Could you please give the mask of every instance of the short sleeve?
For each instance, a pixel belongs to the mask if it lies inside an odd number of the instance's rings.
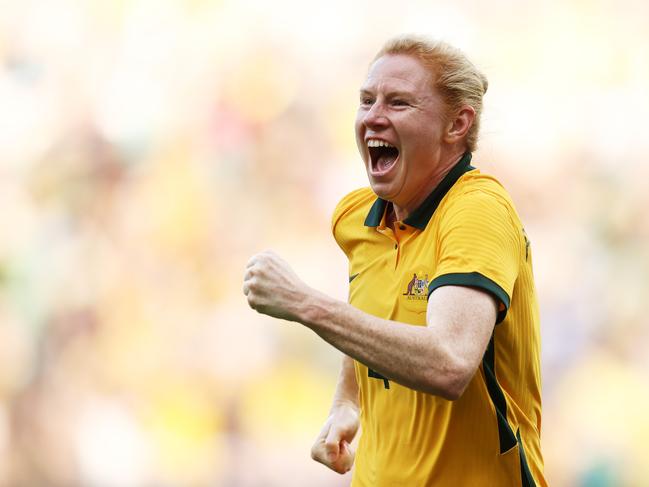
[[[335,208],[331,220],[331,230],[335,240],[348,259],[352,244],[351,242],[358,233],[358,229],[363,227],[363,222],[364,214],[358,214],[358,209],[363,207],[376,197],[369,188],[361,188],[351,192],[342,198]]]
[[[434,274],[429,286],[429,295],[437,288],[448,285],[467,286],[481,289],[493,295],[499,304],[497,323],[503,321],[509,308],[515,282],[518,276],[521,254],[521,241],[520,230],[516,224],[517,218],[506,198],[496,193],[475,190],[459,196],[442,214],[438,232],[438,244],[435,260]]]

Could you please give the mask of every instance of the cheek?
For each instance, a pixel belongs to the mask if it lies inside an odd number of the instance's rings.
[[[354,122],[354,126],[355,132],[357,139],[361,136],[362,128],[363,130],[363,125],[362,121],[363,119],[361,113],[359,112],[356,117]]]
[[[429,130],[415,130],[408,132],[407,136],[410,143],[408,145],[409,153],[417,156],[417,158],[425,158],[434,152],[435,147],[439,145],[439,134],[435,127],[429,127]]]

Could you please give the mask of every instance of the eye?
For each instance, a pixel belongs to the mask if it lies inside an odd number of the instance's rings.
[[[368,106],[373,104],[374,100],[372,97],[366,96],[362,96],[360,99],[360,104],[364,106]]]
[[[406,101],[399,99],[395,99],[392,101],[392,105],[397,106],[408,106],[408,104]]]

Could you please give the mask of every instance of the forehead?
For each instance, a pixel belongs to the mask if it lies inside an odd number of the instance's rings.
[[[430,91],[432,88],[432,73],[419,60],[412,56],[401,54],[391,54],[382,56],[371,65],[366,79],[361,88],[363,90],[373,90],[385,88],[392,88],[411,91]]]

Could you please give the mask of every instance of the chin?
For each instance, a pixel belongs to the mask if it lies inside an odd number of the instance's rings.
[[[377,177],[371,174],[369,170],[367,170],[367,175],[370,186],[374,193],[383,200],[394,202],[394,201],[402,191],[403,187],[403,180],[401,172],[396,171],[391,174]]]
[[[370,186],[374,193],[379,197],[384,200],[391,201],[397,196],[393,188],[391,188],[389,183],[379,182],[375,182],[370,179]]]

